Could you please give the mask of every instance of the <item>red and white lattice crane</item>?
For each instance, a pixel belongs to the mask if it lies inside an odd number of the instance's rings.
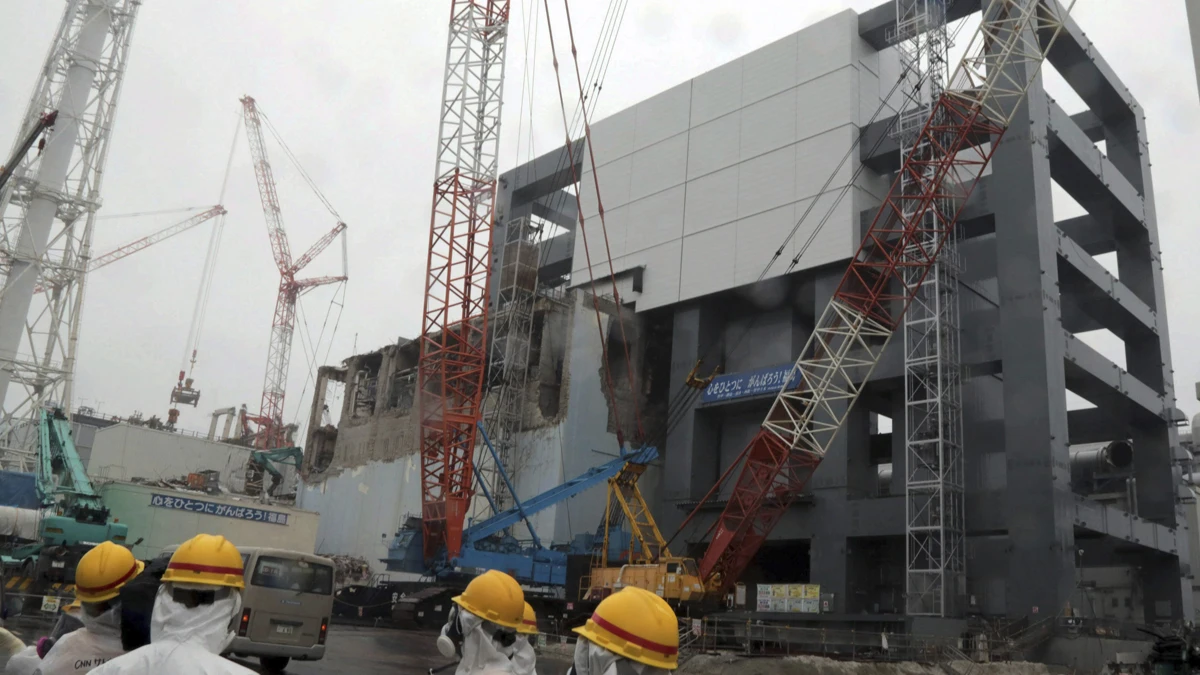
[[[730,498],[714,527],[712,539],[700,563],[700,574],[713,588],[731,588],[821,462],[944,245],[961,212],[1064,25],[1073,0],[1065,8],[1056,0],[992,0],[984,3],[982,21],[945,91],[938,97],[897,178],[767,416],[762,427],[731,468],[742,466]],[[700,503],[707,502],[719,489],[720,481]]]
[[[460,552],[464,521],[473,492],[473,457],[481,411],[487,355],[489,286],[503,78],[510,0],[451,0],[448,46],[440,120],[418,373],[422,494],[423,550],[428,558],[444,546],[451,560]]]
[[[253,98],[245,95],[241,100],[244,119],[273,256],[280,275],[280,281],[272,325],[260,412],[257,416],[248,415],[246,420],[259,426],[253,445],[261,449],[282,448],[286,441],[283,419],[284,401],[295,321],[297,299],[302,292],[315,287],[347,280],[344,268],[342,275],[296,279],[297,275],[347,228],[346,223],[340,222],[298,258],[293,260],[282,218],[274,177],[268,160],[260,113]]]

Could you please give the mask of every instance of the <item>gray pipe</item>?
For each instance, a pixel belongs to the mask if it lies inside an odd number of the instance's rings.
[[[1070,467],[1073,480],[1086,480],[1097,473],[1126,470],[1132,467],[1133,461],[1133,450],[1129,441],[1117,440],[1100,447],[1075,450],[1070,451]]]

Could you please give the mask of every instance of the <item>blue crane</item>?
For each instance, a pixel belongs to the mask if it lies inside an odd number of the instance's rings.
[[[629,463],[646,464],[658,458],[656,447],[646,447],[634,452],[623,453],[620,457],[591,469],[525,501],[515,498],[516,492],[486,433],[480,424],[479,431],[514,501],[514,506],[465,529],[460,556],[448,561],[444,549],[429,557],[434,561],[432,569],[424,563],[420,519],[412,517],[401,527],[389,548],[388,558],[383,559],[389,570],[431,574],[439,578],[462,573],[470,575],[474,570],[495,569],[506,571],[525,584],[534,585],[565,586],[568,551],[548,548],[540,541],[530,520],[532,515],[605,483]],[[523,542],[506,532],[523,522],[529,534],[529,540]],[[495,505],[487,485],[480,481],[481,492],[495,511]],[[591,553],[591,546],[587,545],[582,553]]]

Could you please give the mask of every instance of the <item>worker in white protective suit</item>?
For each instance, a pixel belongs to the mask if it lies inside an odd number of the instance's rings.
[[[517,634],[511,659],[513,675],[536,675],[536,654],[533,646],[530,642],[538,633],[537,617],[531,605],[525,601],[524,606],[524,614],[522,624],[517,629]]]
[[[242,610],[243,566],[241,555],[232,543],[220,536],[201,534],[183,543],[172,556],[157,594],[151,620],[151,643],[127,653],[92,671],[92,675],[252,675],[252,671],[219,656],[233,639],[232,621]]]
[[[454,675],[512,675],[511,659],[518,627],[522,625],[525,606],[523,592],[514,578],[502,572],[490,570],[472,580],[462,594],[452,599],[454,605],[437,641],[438,650],[447,658],[459,658]]]
[[[117,599],[122,586],[142,571],[144,564],[136,559],[130,550],[112,542],[103,542],[90,550],[81,558],[76,568],[75,583],[76,600],[81,604],[78,617],[84,626],[55,639],[34,675],[81,675],[124,653],[120,636],[120,607]]]
[[[57,640],[66,635],[83,627],[81,617],[82,611],[80,601],[76,599],[63,608],[50,635],[38,639],[27,647],[9,633],[5,641],[4,650],[10,652],[3,671],[4,675],[32,675],[42,665],[42,658],[46,656]]]
[[[578,634],[573,666],[567,675],[663,675],[678,668],[678,621],[674,612],[665,600],[653,593],[636,587],[626,587],[604,599],[597,607],[585,625],[573,630]]]
[[[0,627],[0,672],[6,672],[7,666],[11,659],[27,648],[22,641],[6,629]],[[32,672],[31,668],[28,672]]]

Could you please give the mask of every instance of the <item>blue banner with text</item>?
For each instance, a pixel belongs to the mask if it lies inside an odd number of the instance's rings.
[[[702,403],[717,402],[767,394],[776,394],[784,387],[784,383],[793,369],[793,363],[750,371],[721,375],[715,378],[703,392]],[[789,384],[789,388],[793,388],[800,379],[798,373]]]

